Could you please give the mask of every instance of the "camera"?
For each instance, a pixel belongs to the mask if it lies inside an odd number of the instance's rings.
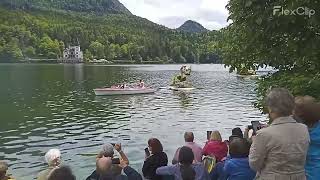
[[[250,130],[251,128],[253,131],[254,136],[258,130],[262,129],[262,124],[258,121],[251,121],[251,125],[248,125],[248,129]]]

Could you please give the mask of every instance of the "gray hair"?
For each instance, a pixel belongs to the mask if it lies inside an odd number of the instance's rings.
[[[112,144],[108,143],[104,145],[102,149],[103,155],[106,157],[113,157],[114,153],[114,148]]]
[[[294,109],[295,106],[294,97],[287,89],[283,88],[275,88],[268,92],[266,99],[266,104],[271,111],[281,116],[291,116]]]

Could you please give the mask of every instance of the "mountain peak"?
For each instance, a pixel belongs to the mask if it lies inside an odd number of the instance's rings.
[[[178,28],[177,29],[177,30],[185,32],[194,33],[198,33],[207,32],[208,30],[201,25],[201,24],[197,22],[192,20],[189,20],[187,21],[182,25]]]
[[[71,1],[63,0],[21,0],[17,1],[7,0],[1,0],[0,5],[2,5],[15,9],[29,9],[48,10],[69,11],[80,12],[100,14],[131,14],[131,12],[118,0],[101,0],[97,1],[81,0],[75,0]]]

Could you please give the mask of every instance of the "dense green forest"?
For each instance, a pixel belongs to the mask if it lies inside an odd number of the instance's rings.
[[[169,29],[142,18],[126,14],[108,14],[102,15],[90,14],[86,14],[75,12],[43,10],[13,8],[7,7],[0,7],[0,62],[13,62],[28,58],[58,58],[62,56],[63,48],[72,45],[76,45],[80,44],[81,48],[84,52],[85,60],[100,59],[130,61],[134,63],[140,63],[144,61],[156,61],[160,63],[220,63],[223,61],[217,56],[216,47],[220,32],[215,31],[198,34],[185,33]]]
[[[294,95],[310,95],[320,99],[320,95],[319,91],[320,87],[320,14],[320,1],[302,1],[258,0],[249,0],[244,3],[242,0],[230,0],[227,6],[230,14],[229,18],[233,23],[221,31],[221,39],[218,48],[226,65],[230,67],[231,72],[244,65],[248,69],[255,69],[268,66],[276,68],[277,72],[264,77],[258,82],[257,94],[259,99],[256,106],[262,109],[263,105],[263,99],[267,90],[271,87],[285,87],[291,90]],[[313,15],[308,14],[284,15],[279,12],[275,13],[274,8],[278,6],[291,11],[302,7],[308,10],[313,9],[316,13]]]
[[[117,0],[1,0],[0,5],[13,9],[35,10],[39,10],[64,11],[70,11],[87,13],[98,14],[131,14],[129,10],[122,4]]]

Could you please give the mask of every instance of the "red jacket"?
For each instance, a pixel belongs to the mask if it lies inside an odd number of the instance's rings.
[[[215,156],[215,158],[218,160],[216,161],[221,161],[223,158],[227,156],[228,152],[228,147],[226,143],[225,142],[217,141],[213,141],[211,140],[207,142],[203,149],[203,151],[204,155]]]

